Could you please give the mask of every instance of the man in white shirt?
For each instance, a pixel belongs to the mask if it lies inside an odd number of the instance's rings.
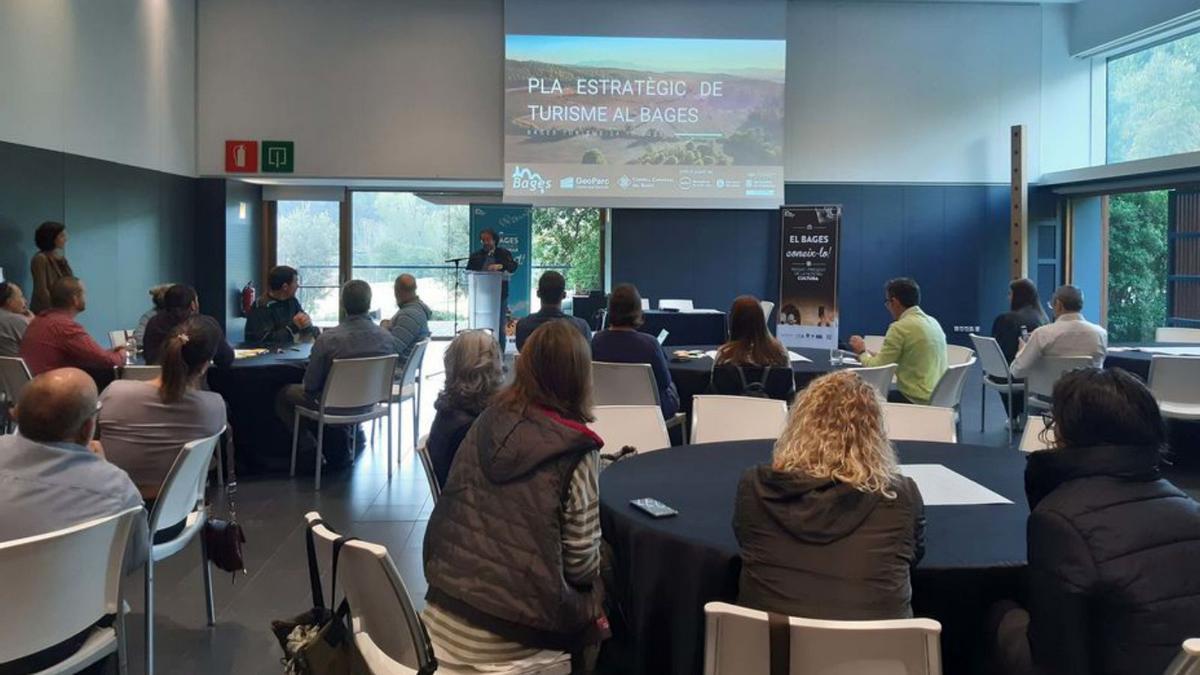
[[[1084,319],[1080,313],[1083,307],[1084,298],[1081,289],[1071,285],[1063,285],[1056,290],[1052,299],[1052,308],[1056,317],[1054,322],[1037,328],[1026,340],[1022,340],[1021,347],[1011,366],[1013,377],[1023,378],[1030,372],[1041,357],[1063,357],[1086,356],[1091,358],[1095,367],[1102,368],[1107,348],[1107,334],[1105,329]]]

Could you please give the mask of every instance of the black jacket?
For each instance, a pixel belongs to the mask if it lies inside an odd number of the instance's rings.
[[[439,487],[444,488],[456,453],[467,433],[477,417],[479,412],[464,409],[439,399],[435,405],[437,412],[426,441],[426,446]]]
[[[492,254],[495,264],[503,265],[503,271],[511,274],[516,271],[519,266],[509,250],[496,246]],[[466,267],[467,271],[484,271],[485,263],[488,256],[487,251],[482,248],[471,253]],[[502,284],[502,300],[507,300],[509,284],[506,279]]]
[[[292,344],[298,334],[315,335],[319,332],[315,326],[302,329],[293,323],[294,316],[303,310],[297,298],[293,297],[286,300],[274,300],[267,294],[257,300],[249,312],[245,329],[245,338],[248,343],[267,344]]]
[[[1029,456],[1024,480],[1031,510],[1027,528],[1030,589],[1030,644],[1035,663],[1054,675],[1077,674],[1131,675],[1162,672],[1179,650],[1182,640],[1200,634],[1200,505],[1160,476],[1158,448],[1104,446],[1038,452]]]
[[[746,470],[739,483],[733,527],[741,548],[742,565],[738,603],[753,608],[809,618],[836,620],[872,620],[912,617],[910,569],[918,563],[924,552],[924,507],[918,488],[910,478],[902,477],[894,482],[895,499],[860,491],[844,483],[773,470],[768,464]]]
[[[1019,348],[1019,339],[1021,335],[1021,327],[1025,326],[1030,333],[1047,322],[1046,316],[1040,309],[1032,307],[1025,307],[1019,310],[1010,311],[996,317],[992,327],[992,337],[997,340],[1007,361],[1011,363],[1015,357]]]

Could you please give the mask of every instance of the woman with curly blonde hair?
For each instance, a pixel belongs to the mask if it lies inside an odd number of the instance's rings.
[[[915,482],[899,473],[894,450],[886,435],[881,406],[873,388],[848,369],[820,377],[800,394],[791,412],[787,427],[776,443],[771,464],[748,468],[739,484],[733,524],[743,555],[738,604],[764,610],[817,619],[864,620],[912,617],[910,572],[923,555],[924,507]]]

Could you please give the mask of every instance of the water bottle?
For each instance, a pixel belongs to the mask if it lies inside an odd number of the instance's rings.
[[[125,344],[126,350],[125,357],[127,365],[133,365],[136,363],[137,351],[137,341],[132,335],[127,337]]]
[[[843,365],[843,351],[837,348],[830,349],[830,365],[836,367]]]

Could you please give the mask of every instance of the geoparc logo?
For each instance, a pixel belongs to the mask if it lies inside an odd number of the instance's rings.
[[[511,189],[515,191],[519,190],[533,193],[544,194],[551,186],[551,182],[545,179],[538,173],[526,168],[515,166],[511,178]]]

